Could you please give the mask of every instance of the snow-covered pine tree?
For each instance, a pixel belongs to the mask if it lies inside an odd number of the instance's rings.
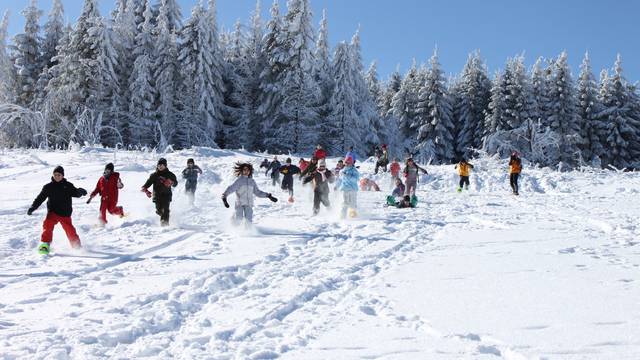
[[[414,59],[412,66],[403,79],[400,88],[393,97],[391,104],[391,110],[393,115],[397,118],[398,126],[398,136],[400,140],[399,151],[405,154],[413,154],[415,150],[417,136],[416,129],[411,127],[415,122],[418,99],[419,81],[418,70]]]
[[[370,97],[374,100],[377,112],[380,114],[382,113],[382,109],[381,109],[383,93],[382,87],[379,80],[377,68],[377,61],[373,61],[370,66],[366,73],[365,78]]]
[[[549,94],[551,83],[551,74],[552,70],[551,65],[540,56],[533,65],[531,73],[531,87],[535,103],[532,113],[532,119],[548,125],[550,116],[549,112],[550,104]]]
[[[567,53],[563,51],[554,63],[552,75],[552,85],[549,90],[549,127],[561,138],[558,156],[558,161],[562,162],[564,166],[572,167],[579,163],[580,157],[579,147],[583,141],[580,135],[579,118],[573,81],[567,60]]]
[[[418,128],[416,152],[420,161],[425,162],[432,160],[441,164],[447,164],[455,159],[455,142],[453,135],[455,128],[452,115],[452,108],[443,73],[438,60],[437,49],[430,60],[430,68],[426,80],[420,89],[418,97],[419,102],[416,109]]]
[[[352,38],[350,46],[352,66],[354,72],[353,74],[356,98],[356,109],[358,117],[358,127],[361,134],[360,142],[365,146],[357,150],[361,153],[381,143],[378,133],[380,120],[376,106],[376,99],[371,96],[365,77],[364,68],[361,53],[360,32],[359,28]]]
[[[381,142],[386,143],[392,154],[401,155],[404,151],[402,147],[403,146],[398,129],[398,120],[393,113],[392,102],[395,95],[399,90],[402,83],[402,78],[397,68],[389,77],[389,78],[386,82],[382,84],[382,95],[379,101],[378,107],[380,112],[381,122],[381,130],[380,137]]]
[[[42,70],[40,30],[39,19],[43,11],[37,8],[37,0],[31,0],[30,5],[21,12],[25,19],[24,32],[18,34],[13,38],[14,45],[9,46],[12,51],[12,59],[17,72],[16,83],[16,103],[23,107],[32,108],[35,97],[36,85],[40,74]]]
[[[358,123],[357,104],[356,106],[357,96],[355,90],[353,61],[350,46],[343,41],[336,46],[333,58],[332,71],[333,69],[332,77],[335,81],[335,86],[329,103],[331,111],[328,117],[328,123],[330,126],[326,134],[327,148],[330,153],[343,153],[349,146],[353,145],[356,151],[361,153],[365,150],[360,137],[361,135]]]
[[[222,111],[224,127],[224,136],[218,141],[218,145],[225,148],[248,148],[253,141],[253,135],[249,129],[249,113],[247,107],[247,82],[249,74],[248,62],[245,56],[246,40],[239,19],[235,25],[235,30],[230,35],[230,39],[224,50],[224,60],[225,70],[223,74],[223,78],[225,90],[224,95],[224,110]]]
[[[328,121],[328,117],[331,110],[329,106],[333,90],[334,80],[332,77],[332,66],[330,52],[328,30],[328,24],[326,10],[323,10],[322,17],[320,24],[314,57],[315,57],[314,68],[314,78],[318,85],[320,90],[320,96],[318,106],[319,125],[320,133],[329,133],[328,128],[332,126]]]
[[[487,73],[487,69],[480,56],[479,50],[469,55],[461,76],[459,85],[455,88],[455,92],[459,92],[457,102],[456,110],[457,116],[455,122],[459,125],[459,130],[456,141],[457,147],[457,155],[469,159],[473,154],[473,149],[480,149],[482,145],[483,139],[485,132],[485,115],[489,110],[488,106],[491,99],[491,81]]]
[[[284,18],[284,26],[277,41],[283,50],[273,54],[276,58],[270,59],[270,63],[280,64],[281,68],[276,73],[276,80],[272,85],[278,90],[281,101],[278,111],[271,126],[271,144],[268,148],[281,151],[305,152],[310,151],[315,147],[316,142],[323,143],[324,139],[318,140],[318,106],[320,98],[320,92],[313,75],[314,60],[313,56],[314,34],[312,26],[312,11],[308,0],[287,0],[287,13]]]
[[[164,11],[166,19],[165,21],[170,33],[177,33],[182,27],[182,12],[179,4],[177,0],[159,0],[161,1],[154,6],[154,13],[159,15],[161,11],[162,6],[166,9]],[[155,20],[157,26],[158,19]]]
[[[223,128],[221,111],[223,104],[222,55],[217,32],[215,2],[211,0],[209,4],[209,9],[205,9],[202,4],[198,4],[193,8],[191,17],[187,22],[181,32],[179,50],[179,59],[182,67],[183,87],[181,94],[181,101],[184,105],[185,111],[178,126],[177,135],[181,146],[197,145],[216,146],[215,139],[221,135]]]
[[[588,166],[601,167],[601,158],[604,152],[602,144],[602,139],[604,139],[604,129],[601,119],[597,116],[602,110],[602,106],[598,97],[598,91],[596,81],[592,71],[589,55],[587,51],[584,56],[579,77],[577,93],[578,101],[578,108],[581,132],[584,141],[581,147],[582,157]]]
[[[157,92],[157,106],[155,110],[157,115],[161,131],[162,137],[159,144],[161,148],[165,147],[171,142],[173,142],[177,124],[178,123],[177,96],[178,87],[181,80],[180,76],[178,58],[176,32],[173,26],[177,25],[170,20],[171,13],[175,10],[176,3],[172,1],[163,0],[158,11],[159,13],[156,21],[155,34],[157,34],[155,41],[155,55],[153,67],[153,75],[155,79],[155,88]]]
[[[134,52],[135,59],[132,72],[128,81],[129,87],[129,129],[130,142],[135,145],[156,146],[162,137],[159,124],[156,120],[156,99],[157,95],[153,73],[153,60],[156,55],[152,21],[153,15],[149,0],[145,0],[144,7],[144,21],[136,34]]]
[[[613,76],[604,78],[604,82],[601,86],[601,97],[603,101],[603,110],[598,116],[603,118],[606,128],[605,137],[605,144],[606,150],[603,156],[603,165],[612,166],[619,169],[639,166],[640,152],[640,119],[636,118],[636,107],[634,101],[633,89],[627,82],[623,75],[621,56],[618,55],[615,63]]]
[[[57,54],[57,47],[61,39],[64,35],[64,11],[61,0],[54,0],[52,8],[48,16],[48,20],[44,27],[44,38],[42,44],[40,67],[42,70],[38,77],[36,85],[36,91],[34,105],[35,109],[42,109],[46,96],[46,88],[51,78],[50,69],[57,64],[54,59]]]
[[[0,103],[12,103],[14,100],[15,80],[14,69],[7,53],[6,52],[7,32],[9,21],[9,11],[6,10],[0,24]]]

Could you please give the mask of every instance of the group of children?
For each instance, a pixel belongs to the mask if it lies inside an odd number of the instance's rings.
[[[294,175],[298,175],[304,184],[312,183],[313,193],[313,215],[319,214],[321,204],[330,208],[329,194],[330,190],[329,184],[336,183],[334,190],[342,191],[343,199],[341,218],[357,216],[357,193],[359,189],[379,191],[379,187],[372,180],[360,181],[361,176],[356,166],[356,155],[351,147],[343,160],[339,160],[334,173],[327,168],[325,152],[319,144],[310,162],[300,159],[299,166],[292,165],[292,160],[288,157],[282,166],[276,156],[271,163],[266,160],[259,167],[267,169],[266,175],[271,171],[272,185],[277,184],[282,174],[281,188],[289,194],[289,202],[294,202]],[[63,166],[56,166],[50,183],[45,184],[27,212],[29,216],[47,199],[47,215],[44,221],[39,252],[43,254],[49,253],[53,230],[57,222],[61,224],[73,248],[81,247],[80,239],[72,223],[72,198],[88,195],[84,188],[77,188],[65,179]],[[235,192],[236,198],[234,222],[239,223],[244,219],[249,225],[252,221],[254,197],[267,198],[273,202],[279,201],[271,194],[259,189],[253,177],[253,166],[249,163],[236,163],[234,173],[237,178],[222,194],[223,205],[230,208],[227,197]],[[155,171],[151,174],[140,190],[152,199],[163,226],[168,225],[172,198],[172,189],[179,185],[176,176],[168,168],[166,159],[160,158],[157,163]],[[416,164],[412,158],[407,158],[403,172],[405,183],[400,177],[400,165],[396,157],[390,167],[391,176],[395,184],[395,188],[387,198],[386,206],[394,206],[399,208],[416,207],[418,199],[415,194],[418,181],[419,173],[428,174],[426,170]],[[118,193],[124,186],[119,173],[114,171],[114,164],[108,163],[86,203],[90,203],[95,196],[100,195],[100,220],[103,225],[107,223],[106,212],[121,217],[125,216],[123,207],[118,205]],[[185,191],[193,205],[199,175],[203,173],[201,168],[195,164],[194,159],[188,159],[187,166],[182,173],[185,183]],[[510,175],[510,183],[514,195],[518,195],[518,179],[523,167],[517,152],[513,152],[509,161]],[[458,192],[469,188],[469,175],[474,166],[463,159],[455,166],[460,177]],[[382,167],[386,172],[386,165],[378,162],[375,168]]]

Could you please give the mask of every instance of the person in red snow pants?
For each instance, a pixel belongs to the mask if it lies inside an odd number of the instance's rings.
[[[53,212],[48,212],[48,213],[43,223],[43,230],[41,236],[41,242],[46,243],[51,243],[53,236],[53,231],[56,224],[60,223],[68,238],[73,248],[74,247],[79,247],[80,239],[72,223],[71,217],[66,217],[58,215]]]
[[[104,175],[99,179],[95,189],[94,189],[86,203],[90,203],[95,196],[99,194],[101,195],[100,213],[100,219],[104,225],[107,223],[106,214],[108,212],[113,215],[124,216],[123,208],[121,206],[117,206],[119,189],[123,188],[123,185],[120,179],[120,175],[118,172],[114,172],[114,165],[110,163],[105,166]]]

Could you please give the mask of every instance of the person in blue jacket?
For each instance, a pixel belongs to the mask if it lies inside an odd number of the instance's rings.
[[[345,166],[341,173],[341,180],[339,185],[340,189],[343,193],[343,204],[341,213],[342,219],[346,217],[348,212],[349,216],[353,217],[357,216],[357,194],[360,175],[354,164],[354,159],[348,156],[345,160]]]

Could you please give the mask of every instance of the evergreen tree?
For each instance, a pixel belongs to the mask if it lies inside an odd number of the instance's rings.
[[[163,20],[168,28],[170,33],[177,33],[182,27],[182,12],[179,4],[177,0],[162,0],[155,6],[154,13],[156,14],[160,14],[160,12],[164,12],[165,19]],[[156,24],[160,20],[156,19]],[[164,10],[160,9],[164,8]]]
[[[456,112],[457,114],[455,123],[459,124],[459,131],[457,134],[457,155],[466,158],[470,158],[473,153],[472,149],[480,149],[482,145],[483,137],[485,133],[485,115],[489,109],[489,102],[491,98],[491,81],[488,76],[486,66],[482,61],[479,52],[470,55],[465,66],[458,86],[454,87],[454,93],[457,93]]]
[[[39,35],[40,30],[39,21],[42,11],[37,8],[37,0],[31,0],[30,5],[21,12],[25,17],[24,32],[16,35],[14,38],[14,43],[11,47],[13,54],[13,62],[16,68],[17,77],[16,80],[16,101],[18,105],[25,107],[32,107],[35,97],[36,86],[39,74],[42,70],[41,61],[41,43]]]
[[[8,28],[9,11],[6,11],[0,24],[0,103],[10,103],[14,101],[14,91],[15,87],[14,83],[15,79],[13,67],[6,51],[7,30]]]
[[[249,133],[250,133],[248,148],[253,151],[264,149],[263,141],[263,137],[256,135],[262,133],[263,126],[262,119],[258,114],[258,110],[261,92],[260,85],[260,76],[267,64],[265,56],[263,52],[264,45],[263,38],[264,34],[263,25],[261,17],[261,2],[258,0],[256,6],[251,22],[251,27],[244,51],[243,51],[246,61],[246,67],[247,71],[245,83],[245,101],[248,120]]]
[[[564,51],[554,63],[554,69],[552,75],[552,85],[549,90],[549,96],[550,100],[549,107],[549,123],[551,130],[555,132],[561,139],[559,149],[558,160],[569,166],[574,166],[577,162],[580,156],[578,147],[583,141],[580,135],[579,119],[576,104],[576,100],[572,78],[567,60],[567,55]]]
[[[364,66],[362,61],[359,28],[352,38],[350,46],[354,83],[356,98],[356,109],[359,121],[359,129],[361,133],[360,142],[364,142],[365,148],[371,148],[380,143],[380,139],[377,132],[380,128],[380,121],[376,106],[376,99],[371,96],[367,82],[365,78]]]
[[[637,166],[640,155],[640,122],[636,115],[636,105],[632,88],[623,77],[620,54],[615,61],[613,77],[605,78],[601,88],[601,97],[603,101],[603,111],[599,114],[603,119],[606,127],[605,138],[605,146],[607,150],[603,157],[603,164],[613,166],[617,168],[633,167]]]
[[[582,158],[590,165],[600,167],[601,165],[600,159],[604,153],[604,149],[602,145],[602,139],[604,139],[604,129],[601,119],[597,116],[602,110],[602,106],[598,97],[598,91],[595,79],[592,70],[589,56],[586,52],[581,67],[578,85],[578,108],[581,132],[581,136],[585,140],[581,146]]]
[[[452,116],[452,109],[450,100],[447,90],[443,72],[438,61],[437,49],[430,60],[431,67],[427,75],[426,80],[419,91],[418,100],[418,105],[416,109],[417,118],[416,119],[418,130],[416,151],[419,157],[423,162],[432,159],[439,163],[450,163],[455,157],[455,144],[453,134],[455,128]]]
[[[409,154],[413,154],[416,145],[416,130],[415,126],[416,112],[418,101],[419,82],[418,71],[414,60],[412,66],[408,71],[403,80],[399,89],[394,96],[392,100],[391,107],[393,114],[398,119],[398,135],[403,143],[399,145],[399,151]]]
[[[328,117],[328,122],[331,128],[327,134],[330,142],[328,149],[330,153],[342,153],[350,146],[354,146],[355,150],[361,153],[366,150],[361,139],[361,131],[357,111],[357,96],[355,90],[354,76],[355,72],[354,64],[351,55],[350,46],[344,42],[342,42],[336,46],[333,58],[333,63],[332,67],[333,71],[332,76],[335,81],[335,86],[329,103],[331,111]]]
[[[532,112],[532,119],[540,122],[548,126],[550,114],[549,110],[550,106],[549,94],[551,85],[551,65],[544,66],[544,58],[539,57],[533,66],[531,77],[531,88],[535,102],[535,106]]]
[[[241,23],[237,20],[234,31],[230,36],[230,40],[224,51],[225,69],[223,76],[225,86],[223,120],[225,128],[225,138],[217,143],[224,148],[248,148],[253,142],[249,127],[250,118],[247,102],[248,96],[247,89],[247,83],[250,71],[248,67],[249,65],[245,56],[246,44],[246,40],[242,30]]]
[[[51,68],[56,64],[53,59],[57,54],[56,48],[58,45],[60,40],[64,34],[64,11],[61,0],[54,0],[52,8],[48,16],[48,20],[44,27],[44,38],[42,46],[41,68]]]
[[[322,18],[318,35],[315,52],[314,77],[320,89],[320,97],[318,107],[320,133],[326,133],[331,125],[328,121],[328,116],[331,111],[329,106],[334,86],[334,80],[332,77],[332,68],[328,38],[328,24],[326,10],[323,10]]]

